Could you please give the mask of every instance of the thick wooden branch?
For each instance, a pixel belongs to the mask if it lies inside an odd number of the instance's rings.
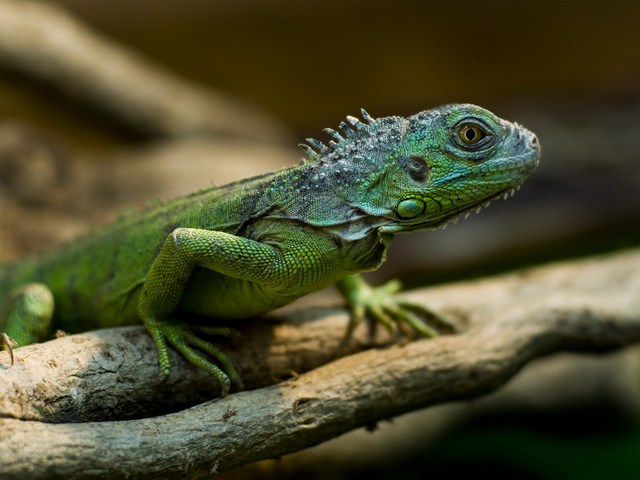
[[[0,458],[5,478],[50,478],[109,477],[151,478],[162,476],[201,478],[213,472],[300,450],[361,426],[433,404],[477,396],[499,387],[531,359],[559,350],[601,351],[619,348],[640,339],[640,249],[603,257],[557,264],[490,279],[444,286],[415,292],[410,296],[454,317],[460,324],[462,333],[363,351],[331,362],[279,384],[227,396],[175,413],[141,420],[54,424],[8,418],[0,420]],[[138,357],[129,364],[130,351],[117,351],[104,333],[73,336],[21,350],[19,364],[0,372],[3,417],[43,418],[56,410],[58,401],[30,408],[32,395],[70,397],[65,403],[82,405],[101,395],[117,409],[120,401],[107,393],[129,382],[128,396],[157,382],[149,370],[155,359],[150,343],[143,341],[136,330],[125,329],[109,333],[130,340]],[[294,324],[269,327],[258,321],[244,332],[248,337],[236,348],[234,360],[251,386],[267,383],[266,378],[289,368],[303,370],[334,357],[343,338],[346,315],[294,320],[299,312],[290,314]],[[174,377],[176,395],[198,386],[203,379],[178,362]],[[39,364],[50,373],[35,380],[28,377],[27,372]],[[252,329],[271,336],[250,337]],[[50,356],[48,363],[40,354],[47,350]],[[120,370],[128,372],[120,378],[113,375]],[[299,329],[312,335],[291,333]]]
[[[198,134],[232,135],[251,139],[270,140],[286,138],[289,134],[271,118],[249,106],[195,86],[170,74],[138,55],[93,32],[79,21],[50,3],[19,0],[3,0],[0,4],[0,65],[51,85],[73,99],[79,100],[108,115],[140,134],[169,137]]]

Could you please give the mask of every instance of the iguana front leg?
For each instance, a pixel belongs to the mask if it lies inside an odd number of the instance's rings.
[[[140,298],[138,311],[154,342],[158,352],[160,370],[164,376],[170,373],[170,364],[167,343],[171,344],[190,362],[214,375],[221,382],[223,395],[228,393],[232,383],[239,385],[240,379],[235,369],[226,355],[214,346],[196,336],[190,326],[171,318],[180,300],[195,267],[200,266],[230,277],[254,281],[269,280],[268,271],[277,263],[280,253],[276,248],[256,241],[222,232],[187,228],[178,228],[168,236],[147,275]],[[222,369],[196,351],[193,347],[210,355],[221,364]],[[228,334],[229,329],[210,329],[204,329],[209,333]]]
[[[343,278],[335,285],[344,297],[351,311],[351,319],[348,332],[350,334],[358,323],[364,319],[368,319],[381,324],[394,334],[399,323],[403,322],[407,324],[420,335],[424,337],[433,337],[438,335],[438,331],[427,324],[417,313],[436,324],[452,328],[451,324],[446,318],[422,305],[392,296],[402,288],[399,280],[392,280],[379,287],[372,287],[357,273]]]

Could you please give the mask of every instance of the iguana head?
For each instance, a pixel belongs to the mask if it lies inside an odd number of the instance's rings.
[[[327,130],[334,139],[328,146],[311,139],[305,148],[315,171],[333,185],[332,189],[354,211],[376,219],[381,232],[395,233],[439,228],[458,216],[485,206],[493,199],[511,194],[537,167],[540,155],[540,146],[535,135],[520,125],[503,120],[483,108],[468,104],[455,104],[421,112],[408,118],[398,117],[372,118],[363,110],[364,123],[353,117],[347,117],[349,124],[341,123],[344,136],[332,130]]]

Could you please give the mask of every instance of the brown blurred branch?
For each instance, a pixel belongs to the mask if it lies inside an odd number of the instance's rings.
[[[47,251],[64,241],[68,241],[94,227],[114,218],[116,213],[127,208],[141,207],[151,199],[166,200],[204,188],[275,170],[299,161],[300,155],[296,149],[245,141],[207,137],[183,137],[99,154],[76,151],[49,139],[33,129],[18,124],[0,123],[0,246],[0,262],[39,252]]]
[[[167,137],[201,134],[232,135],[248,139],[276,140],[288,137],[286,130],[265,114],[234,99],[207,91],[172,75],[147,60],[93,31],[55,5],[48,3],[23,0],[2,0],[0,4],[0,65],[46,83],[65,93],[68,97],[79,100],[112,117],[140,134]]]
[[[150,478],[162,475],[197,478],[261,459],[275,457],[313,445],[353,429],[421,407],[479,395],[500,387],[531,359],[559,350],[601,351],[619,348],[640,340],[640,250],[634,250],[614,255],[552,265],[495,278],[417,291],[410,296],[454,317],[462,327],[460,334],[365,351],[341,358],[280,384],[236,394],[175,413],[141,420],[72,424],[51,424],[7,418],[0,422],[0,457],[5,478],[18,478],[29,472],[32,478],[117,477]],[[102,403],[117,410],[120,402],[132,404],[157,386],[154,351],[137,329],[125,329],[74,336],[22,349],[18,365],[0,372],[4,417],[45,418],[63,404],[65,409],[75,404],[80,418],[86,405]],[[302,372],[338,355],[344,331],[345,313],[306,321],[299,316],[314,314],[310,310],[286,315],[292,324],[271,325],[260,320],[245,331],[247,336],[232,353],[241,373],[251,386],[265,385],[291,368]],[[192,388],[200,388],[207,378],[189,375],[190,369],[178,360],[172,387],[166,385],[164,395],[183,395]],[[362,348],[356,341],[346,350]],[[107,394],[118,387],[116,398]]]

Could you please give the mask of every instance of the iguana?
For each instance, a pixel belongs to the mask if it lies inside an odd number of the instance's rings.
[[[143,322],[156,345],[161,374],[170,374],[169,344],[192,363],[211,373],[221,382],[224,395],[240,378],[225,354],[198,334],[230,334],[219,322],[256,316],[335,283],[351,308],[353,324],[366,316],[388,326],[404,321],[424,337],[435,333],[416,313],[416,306],[388,297],[396,285],[371,288],[356,274],[380,267],[395,234],[443,227],[451,220],[487,205],[492,199],[510,195],[537,167],[541,150],[535,135],[521,126],[501,119],[485,109],[469,104],[455,104],[424,111],[407,118],[396,116],[374,119],[363,109],[362,120],[349,116],[340,125],[341,132],[324,129],[333,139],[326,144],[311,138],[302,146],[307,158],[299,164],[274,172],[201,191],[124,217],[117,222],[46,255],[3,266],[0,270],[0,319],[1,343],[13,356],[12,347],[46,339],[55,327],[69,332]],[[210,319],[189,324],[182,318]]]

